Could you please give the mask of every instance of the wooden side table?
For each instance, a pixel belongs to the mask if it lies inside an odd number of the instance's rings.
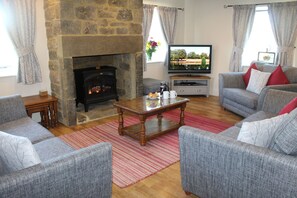
[[[32,118],[32,114],[38,112],[40,112],[41,119],[41,123],[44,127],[48,128],[51,127],[55,127],[57,124],[57,101],[58,101],[56,97],[48,95],[49,96],[44,96],[35,95],[31,96],[23,97],[23,100],[28,116]]]

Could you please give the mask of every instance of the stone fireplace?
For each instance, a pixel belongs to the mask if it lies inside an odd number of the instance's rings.
[[[120,98],[133,98],[142,94],[142,72],[142,50],[143,46],[142,25],[142,1],[138,0],[79,0],[75,1],[69,0],[45,0],[44,4],[49,54],[49,64],[52,95],[58,97],[58,117],[60,122],[66,125],[75,125],[77,121],[76,104],[75,100],[76,96],[73,70],[91,67],[112,66],[117,67],[117,90]]]

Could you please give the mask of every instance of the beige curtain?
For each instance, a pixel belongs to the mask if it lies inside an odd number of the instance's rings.
[[[276,59],[276,64],[280,64],[282,66],[293,66],[293,57],[294,45],[296,40],[297,32],[297,2],[285,2],[283,3],[276,3],[268,4],[268,10],[270,21],[275,39],[278,46],[277,54]]]
[[[250,35],[254,19],[255,13],[255,5],[237,5],[233,6],[233,46],[230,63],[229,68],[229,70],[233,72],[237,72],[242,71],[242,55],[244,47],[244,46]]]
[[[160,15],[160,19],[163,31],[167,44],[169,45],[174,43],[175,34],[176,30],[176,23],[178,11],[178,8],[164,7],[158,7],[159,15]],[[168,60],[168,54],[166,54],[165,64],[163,65],[167,66]]]
[[[32,84],[37,83],[42,81],[41,72],[40,66],[34,49],[35,36],[36,26],[36,4],[35,0],[4,0],[3,3],[3,7],[5,11],[5,23],[9,34],[11,38],[17,52],[19,59],[18,73],[17,80],[19,83],[28,84]]]
[[[156,6],[150,5],[144,5],[143,8],[143,41],[143,70],[146,71],[147,64],[146,63],[146,43],[148,39],[150,31],[153,15],[154,7]]]

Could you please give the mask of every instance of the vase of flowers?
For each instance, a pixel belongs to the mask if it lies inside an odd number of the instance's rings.
[[[150,39],[146,44],[146,52],[148,60],[151,60],[152,56],[153,53],[156,52],[157,49],[160,44],[159,42],[154,41],[152,37]]]

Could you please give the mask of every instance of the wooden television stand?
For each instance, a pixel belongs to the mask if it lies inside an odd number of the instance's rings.
[[[175,76],[170,76],[170,87],[171,89],[176,91],[178,95],[205,95],[207,98],[209,95],[209,89],[210,79],[212,79],[208,76],[198,76],[184,75],[173,75]]]

